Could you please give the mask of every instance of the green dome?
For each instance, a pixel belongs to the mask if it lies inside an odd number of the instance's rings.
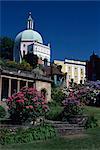
[[[37,32],[31,29],[26,29],[28,30],[25,30],[19,33],[16,37],[15,42],[18,43],[21,41],[36,41],[40,43],[44,43],[43,42],[41,35]]]

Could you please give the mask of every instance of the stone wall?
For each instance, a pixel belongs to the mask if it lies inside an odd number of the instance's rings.
[[[47,93],[46,92],[47,101],[50,101],[51,99],[51,83],[47,82],[39,81],[37,79],[36,84],[36,89],[39,91],[43,90],[41,89],[46,89]]]

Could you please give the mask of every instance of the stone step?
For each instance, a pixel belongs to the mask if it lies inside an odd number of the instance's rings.
[[[57,129],[70,130],[80,130],[85,128],[83,127],[54,127]]]
[[[83,127],[77,124],[51,124],[55,127]]]
[[[55,128],[57,132],[60,136],[69,135],[83,133],[84,132],[84,128],[82,127],[78,127],[76,128]]]

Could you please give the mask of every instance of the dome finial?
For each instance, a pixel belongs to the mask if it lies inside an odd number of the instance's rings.
[[[95,55],[94,49],[93,51],[93,55]]]
[[[29,12],[29,15],[27,23],[27,29],[32,29],[33,31],[33,20],[31,14],[31,12]]]
[[[29,15],[31,15],[31,12],[29,12]]]

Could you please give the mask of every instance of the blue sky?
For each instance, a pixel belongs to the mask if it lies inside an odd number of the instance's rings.
[[[0,32],[2,36],[8,36],[12,38],[15,38],[18,32],[22,31],[22,30],[26,29],[26,23],[28,15],[29,10],[30,11],[32,12],[32,16],[35,22],[35,30],[39,32],[42,36],[45,44],[50,43],[51,45],[52,56],[52,60],[54,59],[58,59],[63,60],[64,58],[77,59],[85,60],[90,58],[89,57],[93,51],[94,50],[96,54],[100,55],[100,2],[98,1],[36,1],[1,1],[1,17],[0,19],[1,23]]]

